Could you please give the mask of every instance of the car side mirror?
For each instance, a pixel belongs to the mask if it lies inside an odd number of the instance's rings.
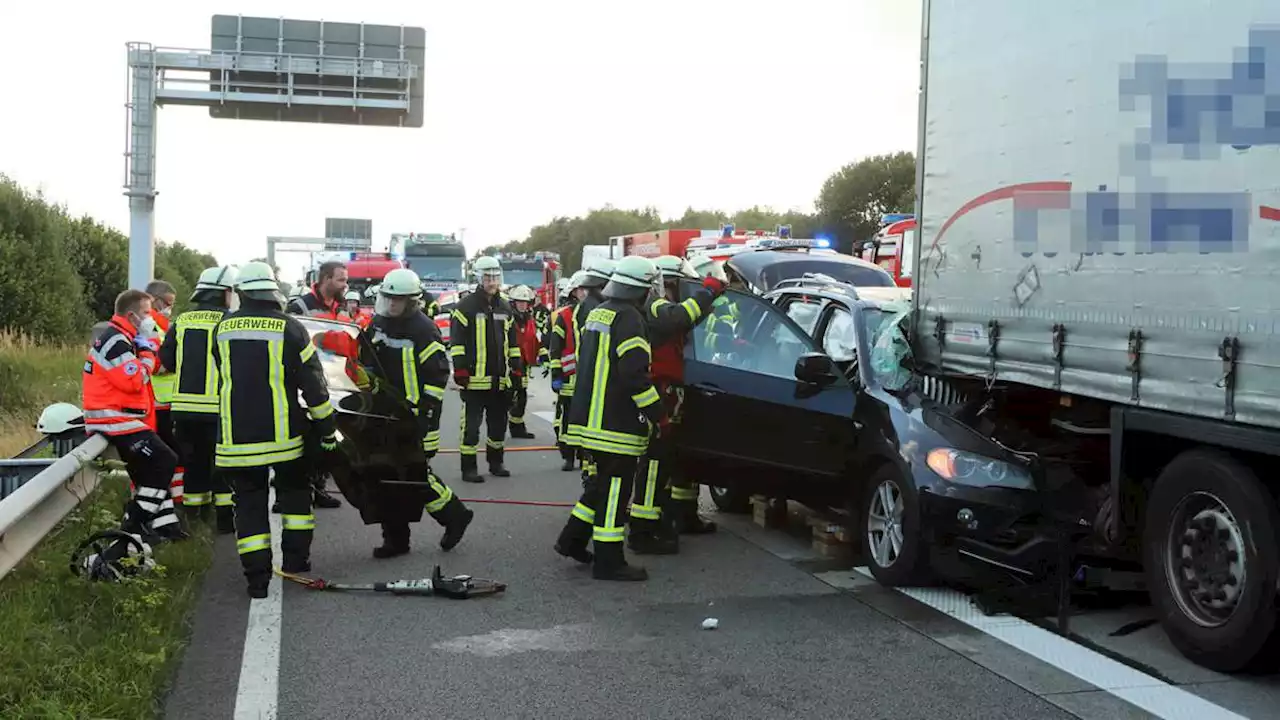
[[[809,385],[822,386],[830,385],[838,380],[839,375],[832,359],[826,354],[815,352],[809,352],[801,355],[796,361],[794,372],[795,377],[800,381]]]

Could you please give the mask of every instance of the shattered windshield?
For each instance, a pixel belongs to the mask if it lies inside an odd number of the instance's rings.
[[[890,303],[878,309],[865,309],[862,314],[864,326],[870,348],[870,369],[877,382],[886,390],[895,391],[903,389],[910,380],[911,372],[905,362],[911,354],[903,323],[909,315],[909,303]]]

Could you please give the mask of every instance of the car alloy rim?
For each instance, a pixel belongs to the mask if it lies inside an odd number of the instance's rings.
[[[1228,622],[1238,609],[1246,578],[1245,544],[1239,522],[1221,499],[1208,492],[1194,492],[1181,499],[1170,521],[1164,562],[1171,593],[1183,614],[1201,627],[1218,627]]]
[[[878,567],[887,568],[893,565],[901,554],[904,542],[902,523],[904,512],[904,504],[901,491],[895,481],[885,480],[879,486],[869,502],[867,525],[867,536],[872,558]]]

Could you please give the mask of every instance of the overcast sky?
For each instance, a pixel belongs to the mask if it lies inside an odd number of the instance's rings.
[[[732,210],[754,205],[810,210],[821,182],[841,165],[871,154],[915,149],[919,0],[577,0],[441,2],[437,0],[221,0],[133,0],[0,2],[5,108],[0,114],[0,173],[128,233],[128,206],[123,195],[126,81],[125,43],[134,39],[168,47],[207,48],[213,13],[425,27],[427,35],[425,127],[418,129],[344,127],[210,119],[203,108],[165,107],[159,114],[157,238],[184,242],[232,263],[263,255],[267,235],[319,236],[326,216],[372,218],[376,244],[384,245],[391,232],[449,232],[464,228],[470,249],[525,236],[530,226],[606,204],[622,207],[655,205],[665,214],[680,214],[686,206]],[[282,263],[290,280],[303,258]]]

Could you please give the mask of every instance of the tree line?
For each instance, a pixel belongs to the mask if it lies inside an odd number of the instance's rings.
[[[871,238],[879,228],[879,219],[882,213],[915,211],[915,160],[912,152],[899,152],[894,154],[872,156],[846,165],[828,177],[819,190],[813,213],[794,210],[783,212],[757,206],[731,213],[715,210],[701,210],[690,207],[678,218],[663,218],[655,208],[621,209],[610,206],[591,210],[584,216],[558,217],[531,229],[526,238],[484,248],[480,253],[550,251],[559,253],[566,268],[580,268],[583,245],[604,244],[609,237],[668,228],[713,229],[728,221],[740,230],[772,230],[779,225],[790,225],[793,238],[808,238],[821,234],[831,238],[837,251],[849,253],[857,243]]]
[[[72,218],[65,208],[47,201],[40,193],[29,192],[4,175],[0,175],[0,332],[20,333],[42,341],[82,341],[93,323],[110,318],[116,294],[128,287],[128,239],[123,234],[87,216]],[[155,257],[155,276],[175,285],[180,312],[202,270],[217,263],[214,257],[177,243],[157,243]]]

